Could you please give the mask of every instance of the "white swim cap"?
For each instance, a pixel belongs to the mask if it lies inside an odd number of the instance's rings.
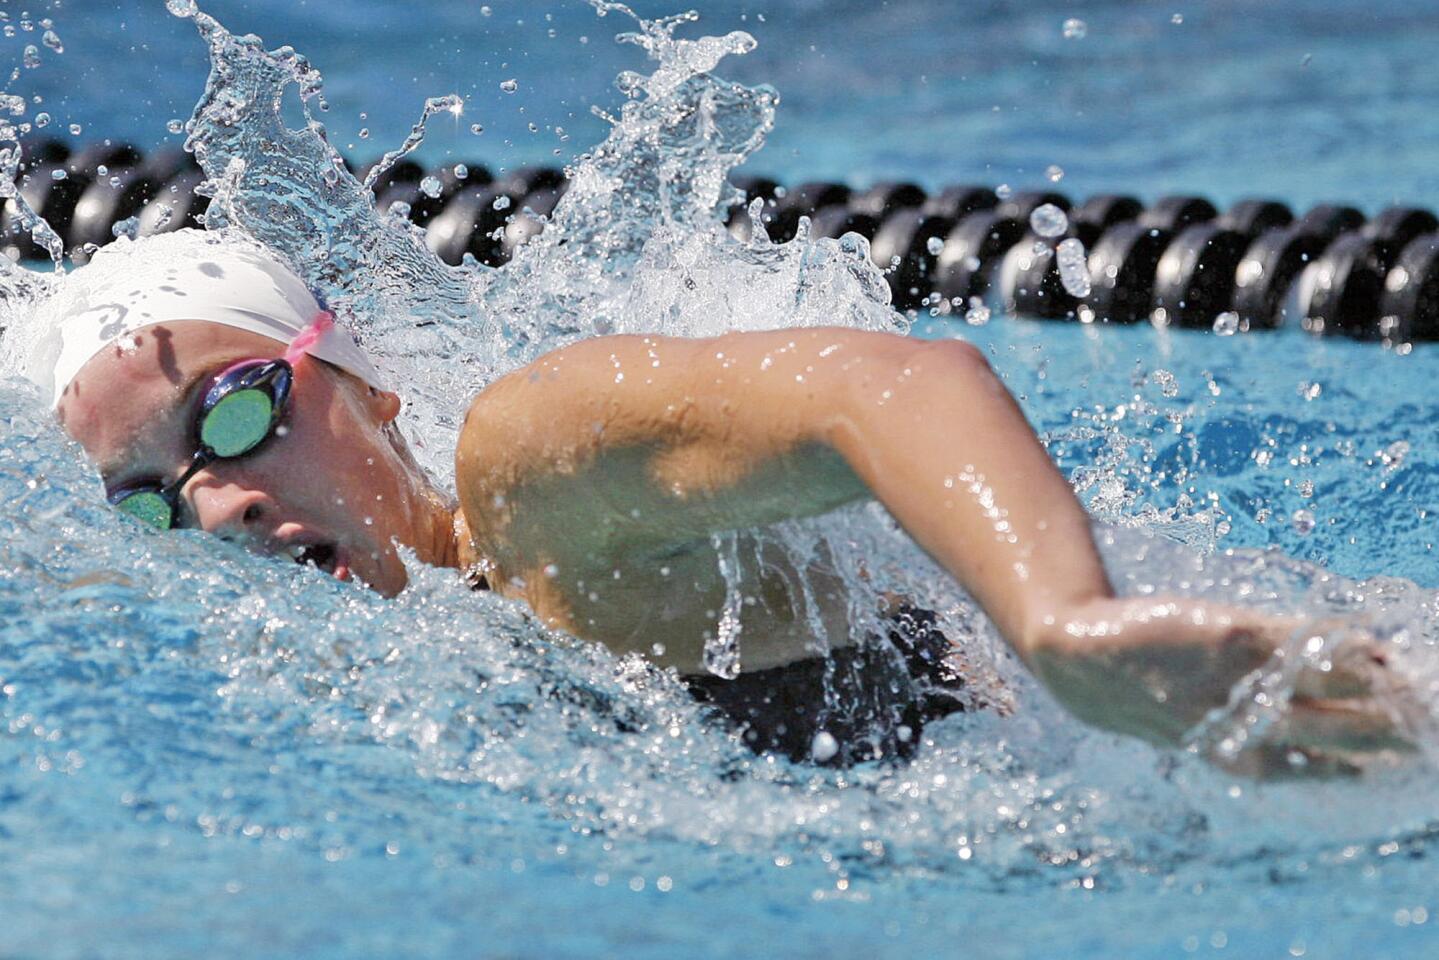
[[[169,321],[202,320],[246,330],[287,344],[324,309],[299,277],[258,243],[232,234],[180,229],[172,233],[130,242],[123,239],[101,249],[89,263],[64,279],[57,293],[40,306],[25,375],[49,392],[53,407],[82,367],[104,347],[147,326]],[[305,350],[382,389],[379,373],[348,333],[334,325]]]

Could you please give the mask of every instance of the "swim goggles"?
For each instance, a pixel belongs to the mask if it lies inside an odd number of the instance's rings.
[[[152,479],[130,484],[108,493],[108,501],[122,512],[164,531],[178,526],[180,492],[198,471],[219,460],[238,459],[252,454],[277,433],[287,409],[293,377],[293,364],[333,323],[333,315],[324,311],[290,343],[283,357],[276,359],[245,359],[231,365],[215,376],[205,393],[195,419],[196,450],[188,467],[170,484],[157,483]]]

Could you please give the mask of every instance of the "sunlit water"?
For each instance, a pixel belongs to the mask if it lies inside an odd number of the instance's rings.
[[[854,629],[865,630],[873,590],[897,589],[932,607],[1012,712],[971,712],[930,725],[916,760],[835,772],[751,755],[695,705],[673,677],[541,629],[521,606],[467,591],[452,574],[412,565],[413,587],[395,601],[189,533],[151,537],[113,514],[78,450],[60,438],[35,390],[12,376],[0,386],[0,570],[0,954],[25,956],[352,955],[794,955],[1171,956],[1188,951],[1267,955],[1422,954],[1431,944],[1434,773],[1421,763],[1345,783],[1255,786],[1219,775],[1197,759],[1078,729],[1019,670],[968,601],[872,507],[768,533],[800,557],[823,546],[857,595]],[[443,483],[463,401],[485,383],[554,346],[600,332],[686,333],[827,323],[905,330],[862,246],[845,241],[737,244],[716,225],[725,172],[761,146],[777,117],[774,91],[718,80],[753,41],[635,22],[613,9],[589,31],[632,30],[637,44],[616,126],[572,168],[573,186],[545,234],[502,271],[440,266],[406,225],[375,213],[320,134],[320,78],[308,63],[195,18],[214,67],[188,132],[216,193],[210,224],[258,238],[286,256],[356,328],[393,382],[407,385],[407,432]],[[1227,337],[993,320],[981,326],[919,317],[918,333],[966,338],[984,347],[1097,517],[1107,563],[1124,590],[1172,589],[1288,610],[1357,610],[1369,616],[1425,705],[1434,673],[1431,513],[1439,507],[1432,358],[1283,334]],[[34,331],[32,304],[64,281],[16,269],[3,277],[6,373]],[[1212,731],[1217,740],[1257,711],[1242,698]],[[1439,742],[1424,708],[1407,716],[1428,751]]]

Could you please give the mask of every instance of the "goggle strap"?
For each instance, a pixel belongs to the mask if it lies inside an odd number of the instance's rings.
[[[295,336],[282,358],[293,367],[301,356],[320,340],[320,338],[334,326],[334,314],[326,310],[321,310],[315,317],[309,326]]]

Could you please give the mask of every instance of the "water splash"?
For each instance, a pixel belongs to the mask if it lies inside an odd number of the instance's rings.
[[[780,549],[795,570],[822,568],[848,591],[850,631],[876,631],[876,598],[889,591],[935,607],[942,631],[959,642],[977,702],[1003,705],[933,723],[913,764],[822,773],[752,756],[666,673],[544,631],[522,607],[468,591],[445,572],[414,569],[412,589],[392,602],[197,536],[143,536],[104,506],[98,484],[25,384],[0,382],[0,494],[13,508],[0,528],[0,558],[14,575],[0,586],[8,630],[0,647],[0,729],[23,732],[0,742],[26,809],[93,826],[98,815],[127,831],[185,824],[198,833],[298,845],[311,855],[384,859],[389,834],[433,856],[466,857],[520,825],[532,839],[546,822],[563,824],[565,839],[602,837],[582,854],[589,869],[638,866],[663,839],[815,863],[830,894],[917,878],[1004,888],[1037,876],[1041,885],[1111,882],[1253,857],[1303,863],[1358,842],[1375,845],[1392,825],[1425,822],[1425,792],[1330,785],[1319,804],[1290,789],[1233,799],[1228,780],[1186,755],[1171,757],[1078,729],[1018,670],[971,602],[872,505],[767,531],[752,553],[720,543],[724,574]],[[465,397],[538,353],[586,335],[623,330],[688,335],[823,323],[903,330],[863,238],[813,239],[804,225],[792,243],[773,245],[760,229],[743,244],[721,229],[714,214],[735,198],[724,175],[761,146],[778,102],[773,90],[729,84],[711,71],[754,44],[745,33],[687,41],[674,35],[692,16],[645,22],[617,3],[595,6],[635,19],[630,39],[657,63],[653,73],[620,77],[625,102],[606,140],[573,164],[570,187],[545,231],[501,271],[440,265],[415,230],[375,211],[368,191],[346,171],[309,106],[321,104],[321,76],[293,49],[268,50],[183,3],[210,50],[213,68],[187,137],[211,184],[210,227],[256,238],[289,260],[355,330],[391,379],[407,384],[409,432],[441,482]],[[1158,375],[1142,404],[1047,437],[1093,453],[1075,485],[1114,526],[1099,531],[1113,577],[1128,590],[1176,589],[1223,598],[1242,583],[1257,603],[1348,610],[1375,604],[1408,627],[1386,635],[1416,684],[1439,676],[1422,623],[1432,619],[1432,596],[1386,583],[1357,584],[1272,555],[1221,551],[1223,515],[1201,501],[1152,502],[1193,476],[1158,463],[1165,449],[1135,427],[1136,419],[1179,433],[1191,421]],[[64,281],[0,264],[0,315],[8,330],[23,327],[30,305]],[[812,581],[801,577],[795,592],[820,650],[831,641]],[[293,87],[304,124],[286,127],[281,103]]]
[[[741,664],[739,641],[742,630],[741,616],[743,605],[743,589],[739,566],[738,535],[734,533],[717,533],[710,536],[725,589],[723,604],[713,635],[706,638],[703,653],[703,665],[712,675],[732,680],[740,674]]]
[[[444,111],[458,117],[463,107],[463,100],[456,93],[440,97],[433,97],[426,100],[421,117],[412,128],[405,141],[395,150],[388,151],[370,169],[362,185],[367,190],[372,190],[381,176],[393,167],[395,163],[410,153],[422,143],[425,133],[426,125],[431,117]]]

